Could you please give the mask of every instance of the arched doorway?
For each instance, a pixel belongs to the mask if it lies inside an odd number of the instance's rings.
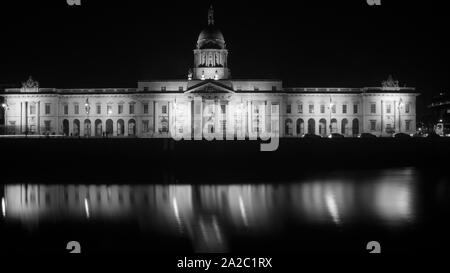
[[[80,121],[77,119],[76,118],[73,122],[73,136],[79,136],[80,134]]]
[[[102,121],[99,119],[98,118],[95,122],[95,136],[100,137],[101,137],[103,132],[102,125]]]
[[[128,135],[131,136],[135,136],[136,134],[136,123],[134,119],[130,119],[128,122]]]
[[[359,121],[356,117],[354,120],[353,118],[352,125],[352,132],[353,136],[357,136],[359,133]]]
[[[288,119],[285,120],[285,136],[292,136],[293,132],[292,127],[292,120],[288,118]]]
[[[338,133],[338,129],[337,120],[335,119],[331,119],[331,133]]]
[[[299,118],[298,120],[297,118],[296,127],[296,132],[298,136],[302,136],[304,133],[304,123],[303,119]]]
[[[327,135],[326,134],[326,125],[327,127],[326,123],[327,123],[325,119],[320,119],[319,122],[319,134],[323,136]]]
[[[113,121],[110,119],[109,118],[106,122],[106,135],[108,136],[112,136],[113,134]]]
[[[91,136],[91,121],[88,119],[87,118],[84,122],[84,135],[88,137]]]
[[[313,119],[309,119],[308,122],[308,134],[315,134],[315,120]]]
[[[63,122],[63,134],[66,136],[70,135],[69,134],[69,121],[66,119],[64,119]]]
[[[121,119],[120,118],[117,122],[117,135],[119,136],[123,136],[124,134],[124,121]]]
[[[348,125],[348,120],[344,118],[343,120],[342,118],[341,125],[341,134],[346,135],[347,135],[348,127],[347,129]]]

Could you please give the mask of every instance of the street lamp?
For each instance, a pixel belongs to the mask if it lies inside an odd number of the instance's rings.
[[[4,122],[5,132],[3,133],[7,134],[7,111],[9,108],[7,104],[8,103],[2,103],[1,107],[4,109]]]
[[[403,106],[403,102],[401,98],[400,97],[399,105],[398,103],[399,118],[399,134],[401,131],[401,109]]]
[[[329,111],[329,120],[330,136],[332,135],[332,123],[331,121],[332,109],[334,105],[335,104],[331,101],[331,97],[330,96]]]

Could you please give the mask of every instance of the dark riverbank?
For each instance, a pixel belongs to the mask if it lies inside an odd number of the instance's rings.
[[[344,139],[281,139],[278,150],[271,152],[260,152],[260,141],[177,141],[165,139],[0,139],[0,160],[3,182],[17,182],[21,180],[28,180],[44,183],[80,183],[153,183],[184,183],[191,182],[214,183],[275,181],[301,177],[303,174],[332,169],[362,169],[411,166],[422,168],[440,168],[446,166],[450,155],[450,138],[429,139],[425,138],[397,139],[392,138],[364,139],[348,138]]]

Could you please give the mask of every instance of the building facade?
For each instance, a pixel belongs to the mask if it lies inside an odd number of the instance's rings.
[[[194,53],[194,67],[189,70],[187,79],[138,81],[137,88],[76,89],[43,88],[31,78],[22,84],[22,88],[8,88],[3,91],[6,134],[50,134],[83,137],[101,137],[105,136],[124,137],[173,137],[189,139],[207,136],[237,138],[257,137],[264,133],[285,137],[300,137],[306,134],[314,134],[324,136],[337,133],[347,136],[356,136],[364,132],[385,136],[400,132],[407,133],[414,133],[416,129],[416,98],[418,94],[414,88],[399,87],[398,83],[390,79],[384,82],[382,87],[342,88],[286,88],[280,80],[262,79],[237,80],[232,78],[228,63],[229,54],[224,37],[214,22],[214,15],[211,7],[208,16],[208,26],[200,33]]]

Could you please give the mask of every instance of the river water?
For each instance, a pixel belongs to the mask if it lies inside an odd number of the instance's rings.
[[[179,253],[300,252],[308,253],[339,252],[367,252],[366,246],[369,241],[380,242],[382,252],[393,253],[442,251],[450,241],[448,236],[450,209],[450,179],[437,170],[423,170],[412,168],[390,169],[322,172],[303,176],[297,180],[267,183],[244,184],[179,184],[173,185],[155,184],[147,185],[98,183],[94,185],[79,184],[63,185],[53,181],[47,184],[15,183],[1,185],[2,213],[0,220],[1,251],[10,253],[55,252],[67,252],[66,246],[69,241],[79,241],[83,252],[175,252]]]

